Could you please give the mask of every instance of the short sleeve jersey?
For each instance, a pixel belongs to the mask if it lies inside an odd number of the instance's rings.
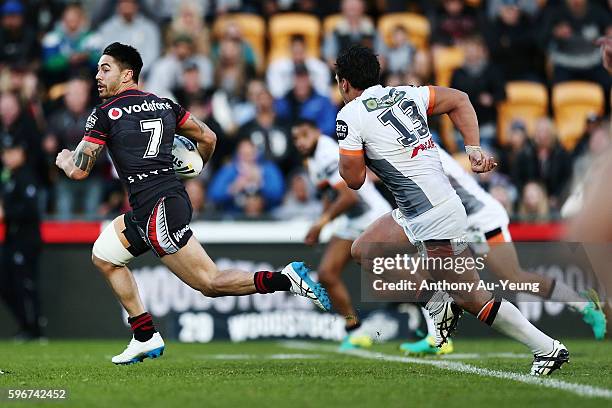
[[[107,146],[112,160],[119,176],[128,191],[130,203],[135,214],[148,212],[155,204],[157,200],[167,192],[184,189],[183,185],[174,173],[172,147],[176,131],[188,118],[190,114],[179,105],[168,99],[134,89],[130,89],[108,99],[94,109],[87,120],[83,140]]]
[[[318,140],[313,156],[307,159],[307,165],[310,178],[313,183],[320,190],[330,189],[343,180],[339,172],[339,146],[333,139],[325,135],[321,135]],[[346,214],[350,218],[357,217],[369,211],[377,211],[377,213],[382,214],[391,210],[390,206],[383,196],[377,190],[370,180],[366,180],[364,184],[358,191],[359,201],[357,205]]]
[[[443,170],[438,153],[427,124],[427,115],[432,113],[435,97],[434,87],[416,87],[410,86],[384,87],[377,85],[367,89],[358,97],[343,107],[337,116],[336,131],[341,155],[365,155],[366,164],[382,181],[393,195],[400,210],[409,219],[420,215],[454,195],[453,189]]]

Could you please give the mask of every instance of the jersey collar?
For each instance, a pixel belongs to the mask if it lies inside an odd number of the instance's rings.
[[[143,91],[142,91],[137,88],[129,88],[113,96],[116,97],[121,96],[128,93],[129,92],[143,93]]]

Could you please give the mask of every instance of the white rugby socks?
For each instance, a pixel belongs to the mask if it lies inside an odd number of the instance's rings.
[[[520,342],[530,348],[533,353],[538,355],[547,354],[553,351],[554,344],[554,340],[542,332],[529,322],[513,304],[504,299],[500,300],[492,299],[486,303],[478,314],[478,318],[500,332]]]
[[[578,311],[583,312],[588,302],[584,301],[580,301],[581,297],[571,288],[559,279],[556,279],[553,281],[554,287],[549,300],[561,302]]]
[[[428,310],[423,307],[421,307],[423,317],[425,321],[427,328],[427,334],[430,336],[435,337],[435,324],[433,320],[430,316]]]

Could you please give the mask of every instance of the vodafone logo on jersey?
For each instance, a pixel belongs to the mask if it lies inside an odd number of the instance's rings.
[[[112,120],[116,120],[120,118],[123,114],[122,110],[117,108],[111,108],[108,112],[108,117]]]

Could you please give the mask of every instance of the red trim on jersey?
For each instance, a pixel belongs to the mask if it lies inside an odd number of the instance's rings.
[[[362,156],[363,154],[363,149],[357,150],[349,150],[341,148],[340,147],[339,152],[340,154],[350,156]]]
[[[100,145],[105,145],[106,143],[106,142],[100,139],[94,137],[88,136],[84,136],[83,140],[89,142],[94,143]]]
[[[94,132],[99,134],[103,136],[108,136],[107,134],[100,131],[93,129],[91,129],[87,132]]]
[[[143,97],[151,95],[151,93],[145,93],[141,94],[136,94],[124,95],[113,100],[109,102],[105,105],[101,106],[101,109],[104,109],[117,101],[124,98],[135,96],[139,96]]]
[[[190,116],[191,115],[189,111],[186,111],[185,115],[183,116],[179,122],[177,127],[179,128],[183,126],[183,124],[187,121]]]
[[[429,101],[427,109],[427,115],[431,115],[433,112],[435,101],[435,96],[436,96],[435,92],[435,88],[432,86],[428,86],[429,92]]]

